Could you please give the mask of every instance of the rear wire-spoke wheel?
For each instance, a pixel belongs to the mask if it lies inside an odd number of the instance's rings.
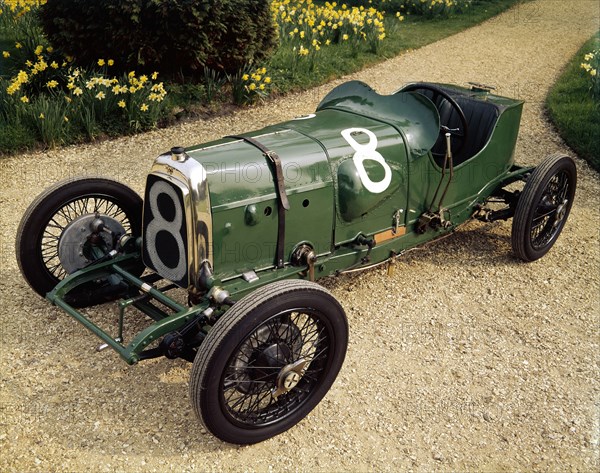
[[[533,261],[540,258],[546,254],[554,244],[564,227],[574,200],[577,178],[575,165],[571,157],[560,155],[552,155],[535,168],[528,180],[518,202],[512,226],[512,244],[513,250],[518,257],[525,261]]]
[[[38,294],[44,296],[68,275],[84,267],[97,257],[91,244],[94,222],[101,221],[108,231],[99,232],[94,245],[107,252],[114,248],[114,235],[129,234],[135,237],[141,236],[142,199],[128,187],[118,182],[104,178],[88,177],[72,179],[60,182],[46,190],[34,200],[25,213],[17,230],[16,247],[16,257],[23,277]],[[107,281],[96,281],[87,284],[70,292],[70,302],[78,306],[92,305],[112,298]],[[141,274],[142,266],[137,264],[131,271]]]
[[[330,293],[315,283],[294,280],[273,283],[258,289],[238,302],[223,315],[211,330],[199,349],[191,371],[190,397],[197,416],[207,429],[220,439],[230,443],[249,444],[262,441],[289,429],[301,420],[319,403],[333,383],[343,363],[348,341],[348,325],[344,310]]]

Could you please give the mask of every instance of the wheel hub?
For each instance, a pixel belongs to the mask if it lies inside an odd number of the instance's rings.
[[[277,377],[276,387],[271,394],[275,398],[294,389],[302,379],[306,370],[309,361],[301,359],[293,363],[284,366],[280,371]]]
[[[566,215],[566,213],[568,201],[566,198],[557,208],[556,213],[556,218],[552,228],[557,228],[564,219]]]
[[[124,234],[125,230],[119,221],[106,215],[95,213],[80,216],[68,224],[66,228],[62,231],[58,245],[58,256],[61,264],[65,271],[70,274],[86,266],[91,260],[91,256],[89,252],[89,237],[93,234],[98,235],[101,240],[99,243],[104,244],[109,251],[113,249],[112,235],[119,233]],[[97,231],[103,227],[106,231]]]
[[[276,384],[280,371],[294,358],[294,354],[299,352],[301,348],[301,338],[298,329],[294,324],[283,323],[275,330],[268,326],[261,326],[254,334],[253,341],[245,343],[240,349],[240,354],[232,365],[236,373],[236,388],[240,393],[248,394],[261,388],[261,383],[255,383],[256,380]]]

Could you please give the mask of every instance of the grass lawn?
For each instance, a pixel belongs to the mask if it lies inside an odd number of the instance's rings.
[[[591,82],[591,76],[581,68],[585,55],[596,49],[600,49],[600,31],[585,44],[572,59],[561,76],[548,95],[546,102],[548,114],[556,126],[561,136],[570,147],[581,157],[587,160],[594,169],[600,172],[600,95],[594,98],[590,90]]]

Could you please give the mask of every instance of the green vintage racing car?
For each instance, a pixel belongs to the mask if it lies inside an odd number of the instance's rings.
[[[307,415],[327,393],[343,364],[348,341],[348,325],[343,306],[326,290],[314,282],[319,278],[393,262],[407,250],[445,235],[472,218],[488,221],[512,219],[512,247],[518,259],[536,261],[552,247],[565,224],[575,195],[576,169],[572,158],[554,154],[534,168],[515,165],[513,156],[524,102],[492,94],[490,88],[476,84],[469,88],[434,83],[412,83],[385,97],[362,83],[355,80],[336,87],[322,101],[315,112],[261,130],[187,148],[176,147],[156,158],[148,176],[143,200],[126,186],[107,178],[86,177],[57,184],[38,197],[27,210],[18,229],[16,251],[21,273],[33,289],[87,327],[130,364],[159,356],[191,360],[190,399],[197,416],[210,432],[224,441],[240,444],[257,443],[287,430]],[[109,301],[118,305],[119,317],[112,333],[97,326],[85,309]],[[150,319],[146,327],[125,339],[123,326],[128,315],[139,311]]]

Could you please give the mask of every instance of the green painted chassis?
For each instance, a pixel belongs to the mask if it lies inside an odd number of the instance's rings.
[[[78,271],[65,278],[46,296],[48,300],[68,313],[113,349],[129,364],[134,364],[143,359],[157,356],[148,347],[167,334],[178,331],[196,320],[203,331],[211,330],[203,313],[214,304],[207,295],[190,307],[182,305],[167,295],[166,291],[155,287],[150,283],[158,279],[154,275],[138,277],[122,268],[140,260],[141,238],[136,245],[125,249],[115,257],[104,256],[99,262]],[[98,326],[87,316],[66,301],[66,295],[76,287],[94,280],[104,279],[110,276],[117,277],[131,288],[140,291],[135,295],[118,301],[119,316],[116,334],[110,334]],[[455,222],[451,228],[438,230],[433,237],[431,232],[420,233],[414,228],[401,237],[378,244],[369,251],[370,265],[400,256],[404,251],[440,237],[455,230],[457,226],[473,217],[474,212],[483,206],[491,196],[495,195],[505,186],[526,178],[533,168],[514,165],[488,183],[479,193],[477,200],[468,199],[469,215],[460,222]],[[259,282],[247,282],[240,278],[224,282],[215,281],[218,286],[226,290],[236,299],[250,293],[261,286],[284,279],[308,279],[308,272],[302,268],[288,266],[262,273]],[[369,249],[341,246],[327,256],[320,258],[315,268],[315,279],[342,272],[350,268],[358,267]],[[123,326],[127,307],[135,307],[155,321],[141,331],[126,345],[123,340]],[[169,311],[156,307],[151,301],[157,302]],[[167,289],[174,287],[168,284]]]

